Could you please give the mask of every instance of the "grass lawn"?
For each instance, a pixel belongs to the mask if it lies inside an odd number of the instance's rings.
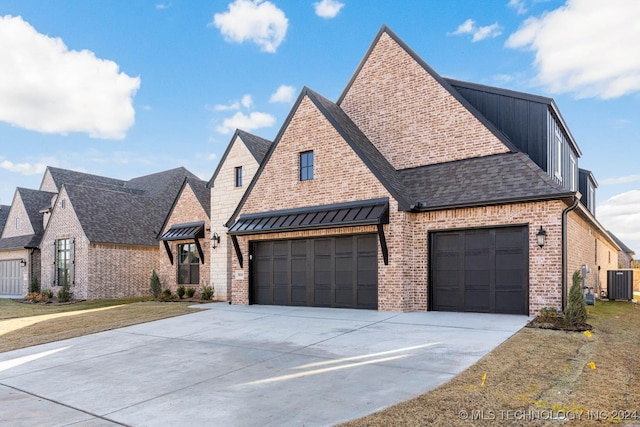
[[[564,426],[613,424],[640,426],[640,306],[629,302],[599,302],[589,308],[588,323],[594,326],[590,337],[583,333],[524,328],[474,365],[447,383],[425,394],[364,418],[348,422],[343,426],[419,426],[520,425],[533,426],[560,425]],[[554,420],[549,418],[565,415],[569,420]]]
[[[0,299],[0,353],[34,345],[41,344],[156,320],[186,314],[197,310],[188,308],[193,302],[176,302],[166,303],[136,299],[118,299],[87,301],[66,305],[27,304],[5,299]],[[8,324],[14,319],[13,323],[31,316],[50,315],[58,315],[61,313],[74,314],[69,316],[47,319],[13,330],[15,326],[9,328]],[[71,313],[86,310],[105,309],[97,311],[91,311],[84,313]],[[32,318],[28,320],[39,320]]]

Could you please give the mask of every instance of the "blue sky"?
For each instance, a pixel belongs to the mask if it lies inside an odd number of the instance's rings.
[[[304,85],[336,101],[382,24],[386,24],[442,76],[553,97],[584,154],[578,166],[592,171],[598,181],[597,218],[640,254],[640,171],[636,149],[640,146],[640,6],[636,0],[442,0],[339,0],[135,0],[2,0],[0,7],[0,204],[10,204],[16,187],[38,188],[46,164],[122,179],[126,179],[183,165],[205,180],[212,174],[236,126],[272,140]]]

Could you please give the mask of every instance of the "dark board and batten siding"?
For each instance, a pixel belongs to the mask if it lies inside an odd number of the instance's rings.
[[[549,154],[547,165],[547,170],[550,176],[559,184],[569,190],[574,191],[578,191],[578,170],[577,155],[570,146],[566,134],[551,111],[547,110],[547,149]],[[559,158],[556,143],[557,136],[559,136],[561,143],[561,152]],[[560,161],[560,176],[557,175],[558,165]]]

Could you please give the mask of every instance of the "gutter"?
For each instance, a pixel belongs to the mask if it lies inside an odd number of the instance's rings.
[[[563,312],[566,307],[567,293],[567,257],[568,249],[567,226],[567,219],[568,213],[577,208],[580,202],[581,194],[577,191],[573,196],[574,200],[572,205],[563,210],[562,215],[562,282],[562,295],[561,302]]]

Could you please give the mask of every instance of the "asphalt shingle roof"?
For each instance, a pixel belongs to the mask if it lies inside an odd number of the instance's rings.
[[[0,205],[0,236],[1,236],[5,225],[7,220],[8,215],[10,208],[10,206],[4,205]]]
[[[622,250],[624,252],[631,255],[635,255],[635,252],[631,249],[615,235],[611,232],[612,231],[607,230],[611,238],[615,241]]]
[[[63,184],[89,185],[93,187],[116,188],[125,188],[127,181],[101,176],[75,171],[48,166],[47,168],[59,192]]]
[[[47,208],[51,205],[52,198],[57,194],[43,191],[28,189],[19,187],[15,190],[18,193],[29,218],[29,221],[34,231],[33,234],[4,238],[0,239],[0,249],[12,249],[33,248],[38,247],[44,231],[43,220],[40,211]],[[3,205],[0,211],[0,215],[5,215],[4,224],[9,212],[9,207]],[[6,207],[6,213],[2,213]],[[0,228],[0,235],[2,230]]]
[[[188,179],[187,181],[195,195],[198,200],[209,217],[210,216],[211,204],[210,205],[211,196],[211,192],[207,185],[208,183],[204,181],[197,179]]]
[[[259,165],[264,158],[272,142],[268,140],[239,129],[237,133],[245,144]]]
[[[404,185],[411,194],[414,202],[421,210],[425,210],[463,206],[485,205],[538,199],[559,198],[573,194],[555,182],[545,173],[524,153],[507,153],[425,166],[400,171]]]

